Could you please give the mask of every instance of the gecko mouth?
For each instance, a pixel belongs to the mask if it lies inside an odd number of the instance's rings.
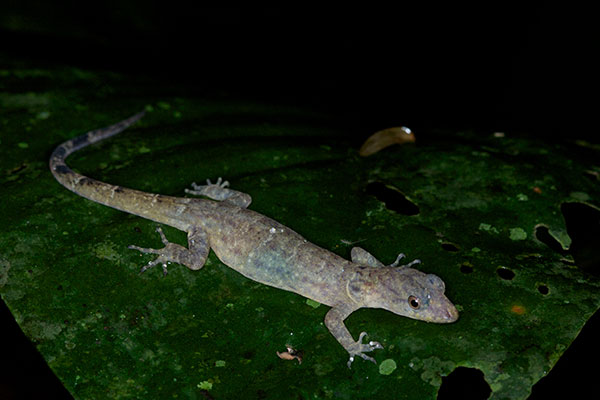
[[[458,320],[459,316],[458,312],[455,306],[453,306],[446,310],[447,313],[446,318],[447,319],[449,323]]]
[[[428,318],[423,318],[426,322],[439,323],[445,324],[448,323],[452,323],[458,320],[459,314],[455,306],[452,303],[448,302],[432,309],[431,308],[431,313]]]
[[[452,323],[458,320],[459,316],[458,312],[455,306],[451,304],[448,304],[448,306],[441,310],[440,309],[440,313],[436,316],[435,322],[442,323]]]

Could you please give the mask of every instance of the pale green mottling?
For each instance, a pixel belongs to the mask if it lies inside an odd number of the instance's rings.
[[[498,229],[490,224],[486,223],[480,223],[479,228],[477,229],[484,231],[490,232],[495,234],[499,233]]]
[[[40,112],[36,115],[36,118],[41,120],[45,120],[49,118],[51,114],[49,111],[45,110]]]
[[[397,367],[396,362],[392,359],[386,359],[379,364],[379,373],[383,375],[390,375]]]
[[[121,253],[117,251],[117,247],[116,244],[110,241],[104,241],[106,242],[101,242],[95,245],[93,249],[93,252],[96,257],[102,259],[106,259],[112,261],[116,261],[121,259]]]
[[[9,273],[11,266],[9,261],[3,258],[0,258],[0,288],[1,288],[7,284],[9,276]]]
[[[573,199],[584,202],[586,202],[590,200],[590,195],[584,192],[574,191],[575,192],[571,192],[569,196]]]
[[[213,386],[212,382],[211,382],[207,380],[200,382],[197,386],[198,388],[204,390],[211,390]]]
[[[423,371],[421,374],[421,379],[427,382],[433,386],[437,387],[441,385],[441,376],[447,376],[455,367],[455,363],[452,361],[445,361],[441,360],[437,357],[432,356],[423,360]]]
[[[23,330],[33,337],[37,340],[52,340],[56,338],[61,332],[62,328],[61,324],[44,321],[36,320],[27,322],[22,325]]]
[[[524,240],[527,238],[527,234],[525,230],[519,227],[515,227],[517,228],[512,228],[508,231],[510,232],[509,236],[511,240]]]
[[[311,299],[306,299],[306,304],[314,308],[318,308],[319,307],[321,303],[315,301]]]
[[[558,241],[563,249],[564,250],[568,250],[570,247],[572,241],[570,236],[569,235],[566,230],[562,229],[549,229],[548,233]]]

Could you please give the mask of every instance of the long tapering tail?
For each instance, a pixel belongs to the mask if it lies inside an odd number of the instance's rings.
[[[70,189],[68,182],[63,179],[66,175],[73,174],[83,177],[77,174],[66,165],[65,160],[70,154],[87,146],[117,134],[121,132],[139,120],[144,116],[145,112],[142,111],[122,121],[110,126],[90,131],[73,139],[68,140],[56,147],[51,156],[49,163],[50,169],[57,180],[66,187]]]
[[[149,193],[110,184],[93,179],[77,173],[66,165],[65,160],[70,154],[87,146],[117,134],[129,127],[143,117],[144,112],[140,112],[122,121],[110,126],[94,130],[60,144],[52,153],[49,163],[50,169],[56,180],[68,189],[81,196],[93,201],[110,207],[182,229],[186,227],[178,217],[173,215],[175,208],[172,204],[188,204],[194,200],[186,198],[178,198]]]

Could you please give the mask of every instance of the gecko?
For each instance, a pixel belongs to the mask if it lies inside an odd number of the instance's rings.
[[[363,248],[352,247],[350,261],[312,243],[291,229],[272,219],[248,208],[252,200],[250,195],[229,188],[229,183],[219,178],[214,184],[208,179],[204,185],[193,184],[185,192],[199,197],[177,197],[145,192],[99,181],[73,171],[64,161],[71,153],[121,132],[139,120],[144,115],[143,111],[115,124],[89,132],[58,145],[51,155],[49,162],[50,170],[58,182],[78,195],[98,203],[187,232],[187,247],[168,241],[160,226],[156,229],[165,247],[159,249],[147,248],[132,245],[128,248],[157,256],[141,268],[140,274],[157,265],[162,265],[163,275],[167,274],[167,263],[177,263],[195,271],[204,267],[211,248],[222,263],[254,281],[298,294],[330,307],[324,319],[325,326],[349,354],[348,368],[357,357],[377,363],[368,353],[384,347],[377,341],[363,342],[366,332],[361,332],[356,341],[343,322],[350,314],[361,308],[381,308],[401,316],[433,323],[452,323],[458,319],[458,310],[445,295],[445,283],[437,275],[424,273],[412,267],[421,261],[417,260],[400,265],[401,253],[392,264],[385,265]]]

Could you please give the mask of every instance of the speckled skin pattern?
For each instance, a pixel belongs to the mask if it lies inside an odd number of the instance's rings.
[[[398,266],[401,254],[393,265],[386,266],[361,247],[353,247],[350,261],[309,242],[297,233],[272,219],[248,209],[251,199],[250,195],[226,188],[229,184],[220,180],[213,184],[208,180],[206,185],[192,184],[192,190],[185,190],[190,194],[204,196],[204,199],[174,197],[142,192],[101,182],[76,173],[65,164],[65,159],[75,151],[121,132],[141,118],[142,112],[111,126],[93,131],[59,145],[50,156],[50,168],[54,176],[63,186],[81,196],[107,206],[180,229],[188,234],[188,248],[168,242],[162,231],[157,229],[165,246],[161,250],[128,246],[132,249],[158,256],[141,270],[161,264],[166,275],[168,262],[176,262],[194,270],[202,269],[211,248],[223,263],[251,279],[274,287],[293,292],[331,307],[325,318],[325,324],[331,333],[350,354],[349,367],[356,356],[375,362],[373,358],[364,353],[383,347],[377,342],[362,343],[365,332],[355,341],[343,321],[354,311],[364,307],[385,309],[402,316],[435,323],[449,323],[458,320],[458,311],[444,295],[445,285],[439,277],[410,268],[419,260]]]

